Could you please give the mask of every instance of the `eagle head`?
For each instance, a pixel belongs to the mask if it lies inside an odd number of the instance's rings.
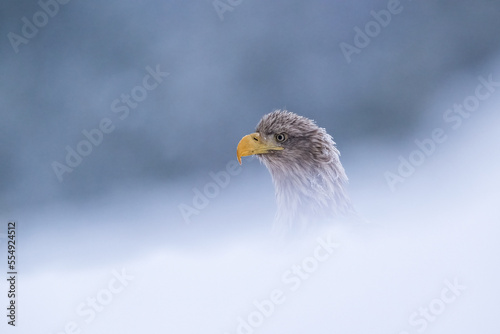
[[[273,180],[278,207],[275,223],[275,228],[280,230],[297,228],[301,228],[353,212],[351,203],[345,189],[348,180],[343,167],[339,160],[340,154],[332,138],[324,128],[318,127],[314,121],[307,118],[285,110],[276,110],[262,117],[254,133],[244,136],[237,146],[237,158],[241,165],[241,157],[245,156],[256,155],[269,171]]]

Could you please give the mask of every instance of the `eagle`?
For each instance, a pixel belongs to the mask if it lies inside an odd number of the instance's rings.
[[[348,181],[345,171],[340,161],[340,153],[333,139],[324,128],[318,127],[314,121],[310,119],[285,110],[278,109],[262,117],[257,126],[255,132],[244,136],[240,141],[237,147],[237,159],[241,165],[241,157],[255,155],[266,166],[270,173],[274,184],[276,200],[278,207],[274,223],[274,229],[280,233],[303,230],[309,226],[318,224],[355,213],[346,189]]]

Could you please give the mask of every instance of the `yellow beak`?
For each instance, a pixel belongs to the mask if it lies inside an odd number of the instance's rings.
[[[269,151],[283,150],[283,147],[267,143],[263,140],[259,133],[253,133],[243,137],[240,141],[237,147],[237,158],[241,166],[241,157],[246,156],[257,154],[263,154],[271,152]]]

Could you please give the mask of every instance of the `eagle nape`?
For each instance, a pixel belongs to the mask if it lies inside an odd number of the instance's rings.
[[[315,225],[322,222],[335,220],[339,217],[353,214],[354,210],[345,188],[348,182],[347,176],[339,158],[341,154],[336,147],[332,137],[322,128],[318,127],[314,121],[307,118],[285,110],[276,110],[262,117],[256,128],[255,132],[243,137],[237,147],[237,158],[241,165],[241,157],[256,155],[269,171],[272,177],[278,207],[274,225],[275,229],[281,232],[287,232],[291,230],[304,229],[311,225]]]

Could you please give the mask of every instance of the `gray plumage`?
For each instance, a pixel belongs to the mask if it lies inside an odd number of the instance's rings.
[[[256,154],[269,171],[273,180],[278,208],[275,223],[275,229],[280,230],[301,229],[308,225],[318,223],[325,220],[332,220],[341,215],[346,215],[354,211],[345,189],[348,179],[339,158],[340,154],[332,138],[324,128],[318,127],[314,121],[285,110],[277,110],[264,116],[257,125],[256,131],[264,142],[283,147],[283,150],[273,150],[263,154]]]

